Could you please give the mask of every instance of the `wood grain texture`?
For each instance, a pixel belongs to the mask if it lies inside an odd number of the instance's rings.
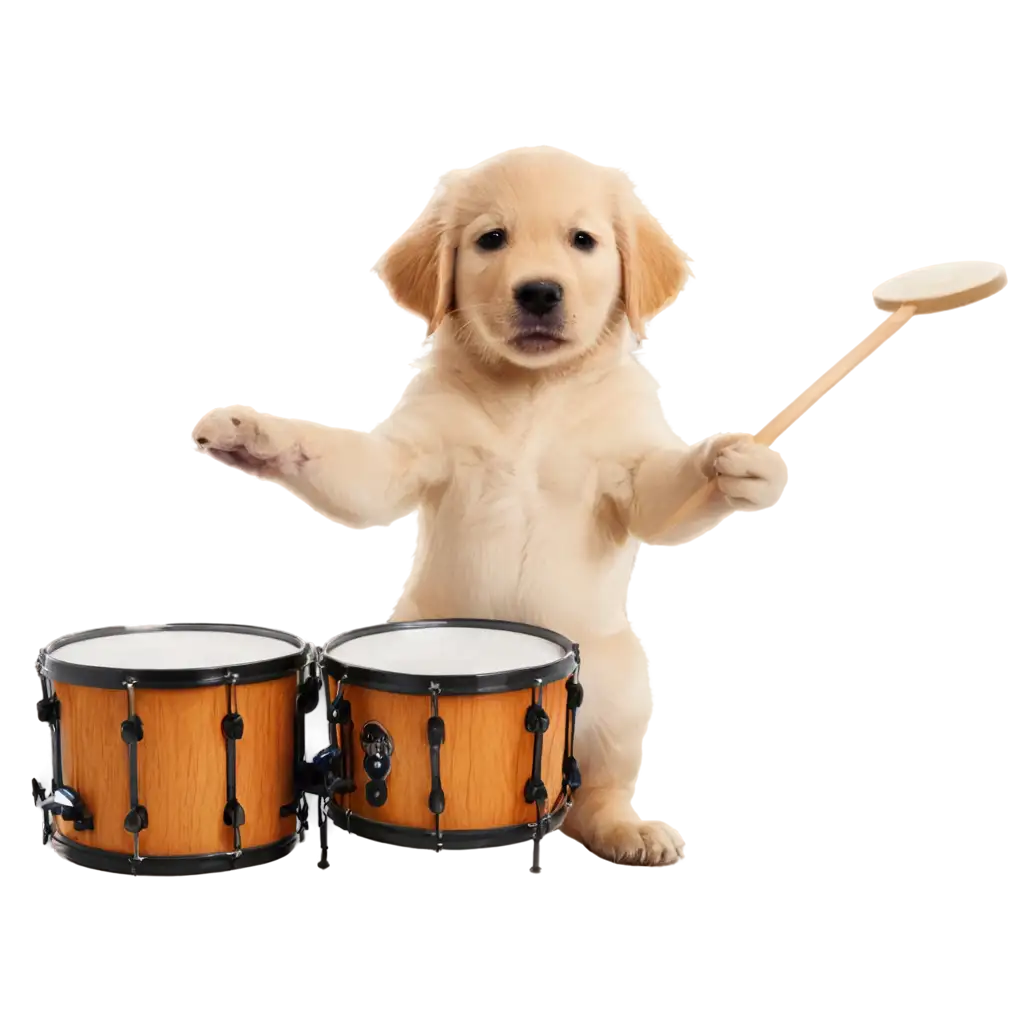
[[[536,808],[524,800],[524,787],[532,772],[534,739],[524,728],[525,713],[533,698],[531,689],[490,695],[440,697],[438,712],[445,722],[446,739],[441,748],[440,773],[447,804],[440,823],[444,830],[481,829],[525,824],[536,819]],[[352,707],[354,736],[357,743],[360,729],[371,720],[384,726],[395,741],[391,775],[387,779],[388,799],[382,808],[371,807],[363,797],[367,777],[362,768],[362,749],[353,754],[356,791],[339,802],[364,818],[410,827],[434,828],[434,819],[427,804],[431,781],[426,725],[432,709],[427,696],[394,694],[348,685],[344,692]],[[549,794],[549,810],[561,789],[566,703],[565,679],[543,686],[543,705],[551,720],[543,744],[542,775]],[[332,700],[338,689],[332,677],[328,683]]]
[[[226,747],[220,724],[228,709],[227,687],[214,686],[175,690],[136,689],[136,711],[143,723],[143,738],[138,748],[139,800],[147,809],[150,826],[139,835],[142,856],[170,856],[228,852],[234,848],[233,831],[222,823],[226,796]],[[122,827],[129,805],[128,751],[120,736],[120,724],[128,715],[127,693],[56,683],[54,688],[61,703],[61,735],[65,782],[79,792],[96,819],[94,831],[76,833],[71,825],[56,823],[65,837],[88,846],[130,854],[133,839]],[[274,681],[236,686],[237,709],[244,721],[244,732],[236,747],[236,788],[247,819],[240,832],[243,847],[258,846],[284,838],[295,831],[295,816],[280,818],[280,807],[293,799],[293,731],[297,678],[292,674]]]
[[[127,750],[120,736],[120,726],[129,713],[126,692],[76,686],[54,682],[54,692],[60,703],[60,720],[63,781],[82,796],[94,819],[94,830],[77,832],[71,823],[57,819],[54,826],[67,838],[86,846],[128,854],[133,850],[132,837],[123,830],[124,817],[129,808],[129,779]]]

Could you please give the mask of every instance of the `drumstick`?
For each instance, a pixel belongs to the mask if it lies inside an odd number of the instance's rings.
[[[876,288],[873,295],[876,306],[884,310],[893,310],[892,315],[818,379],[754,436],[755,443],[770,445],[821,398],[915,315],[952,309],[978,301],[999,291],[1007,282],[1005,270],[998,264],[983,262],[958,262],[925,267],[893,278]],[[658,532],[663,533],[678,525],[704,504],[717,487],[717,477],[712,477],[686,500]]]

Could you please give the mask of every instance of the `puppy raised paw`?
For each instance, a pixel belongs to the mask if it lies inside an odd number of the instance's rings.
[[[788,472],[782,457],[767,446],[756,443],[749,434],[722,434],[710,438],[701,445],[701,467],[704,475],[715,480],[728,505],[735,510],[757,510],[770,507],[779,500],[788,480]]]
[[[198,447],[224,463],[257,475],[288,475],[306,460],[297,441],[289,435],[284,421],[257,412],[246,406],[232,406],[213,410],[202,417],[193,430],[192,437]]]
[[[588,848],[597,855],[616,863],[652,866],[662,866],[677,862],[683,855],[684,842],[679,833],[669,825],[659,821],[625,821],[605,824],[588,837],[581,837]]]

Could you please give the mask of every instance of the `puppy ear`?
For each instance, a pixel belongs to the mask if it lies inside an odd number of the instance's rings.
[[[450,239],[439,201],[434,201],[399,230],[391,242],[380,251],[371,263],[370,271],[384,297],[400,308],[414,313],[426,322],[428,335],[434,334],[455,302],[455,248]]]
[[[688,259],[637,197],[628,179],[622,189],[616,233],[622,268],[622,295],[625,311],[632,330],[638,340],[644,339],[644,323],[669,305],[678,296],[690,274]]]

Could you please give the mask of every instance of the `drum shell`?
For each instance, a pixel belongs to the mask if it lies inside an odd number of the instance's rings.
[[[135,689],[135,712],[142,721],[143,738],[138,744],[138,800],[148,811],[148,826],[138,834],[141,857],[207,855],[234,851],[234,831],[222,821],[227,796],[226,743],[220,725],[228,709],[228,686],[196,686],[179,689]],[[128,748],[121,738],[120,725],[129,716],[126,690],[67,684],[55,678],[53,688],[60,705],[60,733],[63,783],[79,792],[94,819],[93,830],[75,831],[73,824],[56,817],[54,824],[66,841],[99,850],[131,855],[134,838],[122,827],[130,805]],[[243,737],[236,741],[236,795],[246,814],[240,833],[243,848],[262,846],[295,835],[295,815],[281,816],[280,808],[294,801],[296,673],[269,681],[235,686],[235,705],[244,722]]]
[[[535,699],[533,687],[494,693],[439,696],[437,713],[445,721],[445,740],[440,749],[440,779],[446,806],[439,823],[444,832],[497,829],[530,824],[538,819],[536,805],[525,802],[525,784],[532,777],[535,739],[525,728],[526,710]],[[398,693],[346,683],[343,696],[351,703],[354,793],[335,797],[335,802],[355,815],[372,821],[416,829],[434,830],[435,820],[427,805],[432,781],[426,723],[433,713],[430,695]],[[548,793],[548,812],[555,806],[561,792],[566,720],[566,678],[536,688],[550,724],[542,740],[542,778]],[[379,807],[370,806],[365,797],[366,774],[363,768],[359,732],[371,720],[385,727],[394,742],[386,803]],[[337,679],[328,676],[328,689],[331,701],[337,695]]]

